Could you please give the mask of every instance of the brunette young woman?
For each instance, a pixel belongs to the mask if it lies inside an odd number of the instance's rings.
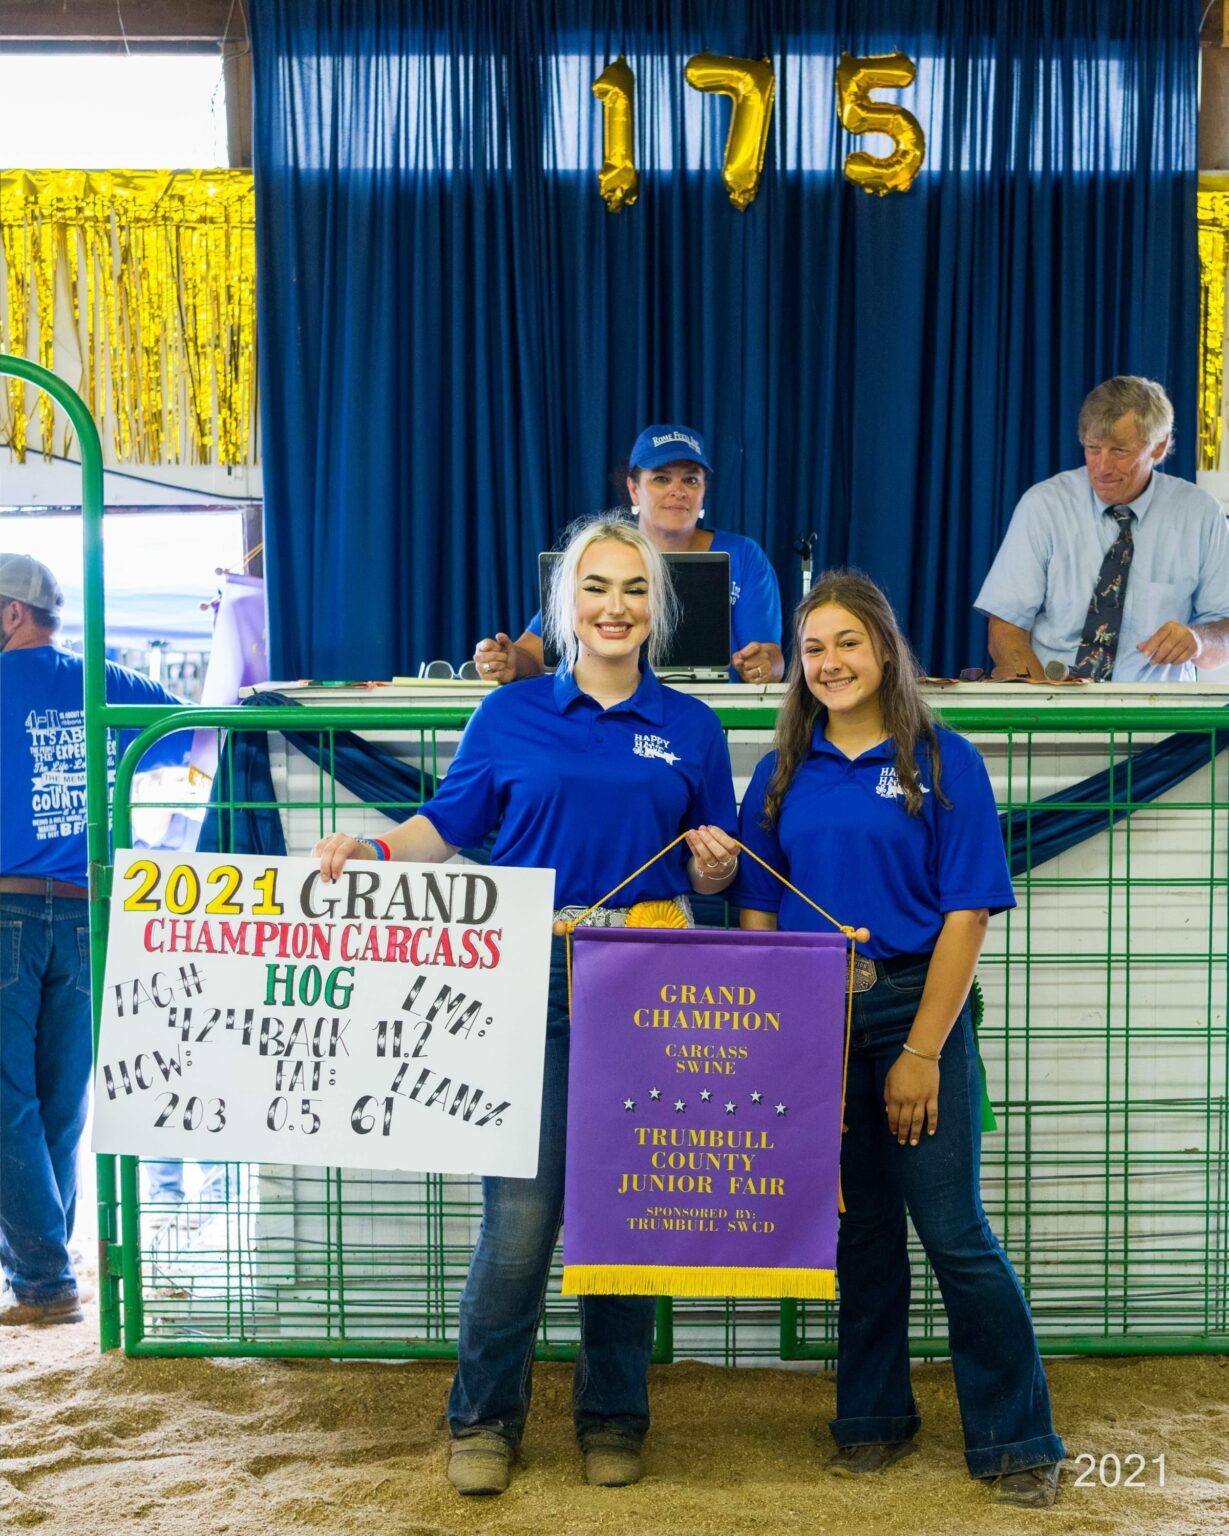
[[[913,1451],[920,1420],[909,1380],[907,1213],[932,1265],[943,1297],[969,1473],[992,1482],[995,1499],[1031,1508],[1053,1504],[1064,1448],[1052,1425],[1048,1391],[1025,1298],[1013,1269],[987,1221],[979,1191],[981,1081],[968,996],[990,915],[1015,905],[989,777],[981,757],[965,739],[938,726],[918,691],[916,665],[882,591],[857,571],[825,573],[795,613],[795,646],[772,753],[759,764],[741,808],[740,840],[827,910],[872,933],[857,957],[841,1163],[844,1204],[838,1235],[838,1376],[832,1471],[842,1475],[877,1474]],[[745,859],[736,894],[744,929],[827,929],[821,917],[752,861]]]

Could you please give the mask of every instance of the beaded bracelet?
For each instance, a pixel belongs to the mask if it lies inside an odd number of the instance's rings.
[[[391,857],[391,851],[386,841],[377,838],[359,837],[357,841],[373,848],[379,861],[388,861]]]
[[[941,1053],[937,1053],[931,1054],[923,1052],[905,1042],[902,1047],[903,1051],[913,1055],[921,1059],[933,1062],[937,1064],[941,1059]]]

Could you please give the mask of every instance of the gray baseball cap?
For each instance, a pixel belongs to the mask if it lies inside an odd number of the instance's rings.
[[[64,600],[62,591],[55,577],[48,567],[28,555],[13,553],[0,553],[0,597],[12,599],[49,612],[55,612],[62,608]]]

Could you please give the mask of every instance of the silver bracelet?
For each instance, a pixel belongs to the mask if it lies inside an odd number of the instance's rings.
[[[923,1052],[905,1042],[902,1047],[902,1050],[921,1059],[933,1062],[937,1064],[941,1061],[941,1052],[932,1054]]]

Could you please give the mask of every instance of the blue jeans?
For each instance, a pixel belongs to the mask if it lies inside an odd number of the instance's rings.
[[[483,1178],[483,1222],[460,1303],[457,1368],[448,1405],[449,1425],[454,1438],[481,1429],[498,1432],[514,1446],[519,1443],[530,1404],[533,1355],[551,1259],[562,1220],[569,1043],[564,940],[553,940],[538,1173],[534,1179]],[[652,1347],[655,1307],[653,1297],[580,1297],[581,1342],[574,1373],[573,1418],[579,1439],[596,1429],[616,1429],[639,1443],[648,1427],[647,1371]]]
[[[0,1261],[18,1302],[43,1303],[76,1297],[77,1287],[68,1252],[77,1201],[79,1145],[86,1117],[92,1058],[89,956],[88,901],[71,897],[0,893]]]
[[[143,1170],[146,1180],[146,1201],[158,1204],[182,1202],[185,1194],[183,1161],[167,1160],[144,1163]],[[202,1182],[196,1198],[204,1202],[214,1202],[226,1199],[229,1192],[237,1192],[237,1180],[234,1189],[228,1191],[227,1165],[203,1162],[198,1165],[201,1170]]]
[[[981,1076],[972,1032],[971,1007],[967,1002],[942,1051],[937,1133],[923,1133],[918,1146],[901,1146],[889,1131],[883,1096],[886,1077],[910,1029],[924,986],[928,964],[923,961],[854,996],[841,1167],[845,1213],[840,1219],[837,1255],[839,1298],[837,1414],[830,1427],[838,1446],[909,1440],[921,1423],[910,1385],[908,1322],[910,1273],[906,1250],[906,1209],[934,1270],[948,1317],[950,1349],[969,1472],[973,1477],[987,1477],[1063,1459],[1065,1449],[1053,1430],[1048,1392],[1027,1305],[1013,1268],[990,1228],[979,1196]]]

